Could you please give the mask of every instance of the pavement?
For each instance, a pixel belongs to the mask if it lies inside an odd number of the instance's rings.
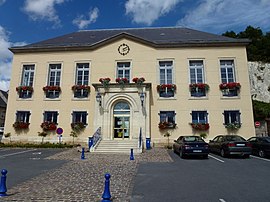
[[[9,188],[7,192],[8,196],[0,198],[0,201],[34,201],[38,202],[49,201],[60,201],[67,202],[72,201],[76,202],[95,201],[101,201],[104,188],[104,184],[105,180],[104,176],[107,172],[111,175],[110,182],[110,193],[114,202],[120,202],[136,201],[136,199],[132,198],[132,193],[139,164],[150,162],[171,162],[173,161],[168,152],[168,150],[161,148],[153,148],[150,150],[146,150],[144,153],[135,155],[135,160],[131,161],[128,154],[112,154],[90,153],[86,152],[84,161],[80,157],[80,153],[75,149],[70,149],[45,158],[49,160],[64,160],[68,162],[57,168],[41,174],[29,180]]]

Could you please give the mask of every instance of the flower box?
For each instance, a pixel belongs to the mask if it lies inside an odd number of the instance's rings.
[[[109,84],[111,80],[110,78],[101,78],[100,77],[99,82],[101,82],[101,85],[102,83],[104,87],[108,87]]]
[[[133,82],[139,85],[141,85],[145,80],[145,78],[143,77],[140,78],[136,77],[132,79]]]
[[[53,91],[59,91],[60,92],[61,91],[61,87],[59,86],[47,86],[43,87],[43,89],[44,92]]]
[[[126,78],[117,78],[115,81],[120,84],[124,84],[128,83],[128,79]]]
[[[160,122],[158,126],[160,129],[171,129],[175,128],[177,124],[175,123],[169,122],[163,121],[165,122]]]
[[[76,123],[71,123],[71,128],[74,130],[81,130],[85,128],[85,124],[82,122],[74,122]]]
[[[241,123],[227,123],[229,124],[225,124],[225,128],[229,129],[230,130],[236,130],[240,128],[241,128]]]
[[[241,87],[240,83],[234,82],[230,82],[228,83],[221,83],[219,86],[220,90],[227,90],[225,89],[234,90],[239,90]]]
[[[198,130],[204,131],[209,129],[210,128],[209,123],[190,123],[190,125],[191,125],[193,129]]]
[[[73,84],[72,89],[74,92],[78,90],[86,90],[88,92],[92,91],[91,90],[90,86],[86,85],[74,85]]]
[[[16,86],[16,90],[19,94],[20,93],[23,91],[28,91],[33,92],[33,87],[31,86],[18,86],[17,88]]]
[[[44,128],[42,129],[46,131],[51,130],[56,130],[57,126],[56,124],[52,122],[46,122],[48,121],[44,122],[41,124],[41,128]]]
[[[31,123],[23,122],[18,122],[18,121],[14,123],[13,126],[15,129],[28,129],[30,124]]]
[[[157,89],[159,92],[168,90],[175,91],[176,89],[176,85],[174,84],[159,84],[161,85],[157,85]]]
[[[194,91],[198,91],[199,89],[202,90],[208,91],[209,89],[209,85],[204,83],[191,83],[193,84],[189,84],[189,87],[191,92]]]

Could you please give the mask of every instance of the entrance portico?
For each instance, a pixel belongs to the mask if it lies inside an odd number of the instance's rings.
[[[110,84],[106,87],[101,84],[93,84],[97,95],[100,96],[100,101],[96,102],[95,113],[95,128],[101,127],[102,140],[138,140],[139,136],[140,128],[142,129],[142,136],[143,140],[150,137],[150,109],[149,92],[151,88],[151,84],[146,83],[141,85],[133,84],[126,84],[122,85],[116,84]]]

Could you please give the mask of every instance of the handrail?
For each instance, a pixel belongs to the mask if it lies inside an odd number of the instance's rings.
[[[89,148],[92,152],[96,146],[97,146],[101,139],[101,127],[99,127],[95,132],[92,137],[89,138]]]

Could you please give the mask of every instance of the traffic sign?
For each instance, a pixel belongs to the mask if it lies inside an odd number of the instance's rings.
[[[258,121],[255,122],[255,127],[260,127],[260,122]]]
[[[57,128],[56,132],[59,136],[60,135],[63,133],[63,130],[60,126],[59,128]]]

